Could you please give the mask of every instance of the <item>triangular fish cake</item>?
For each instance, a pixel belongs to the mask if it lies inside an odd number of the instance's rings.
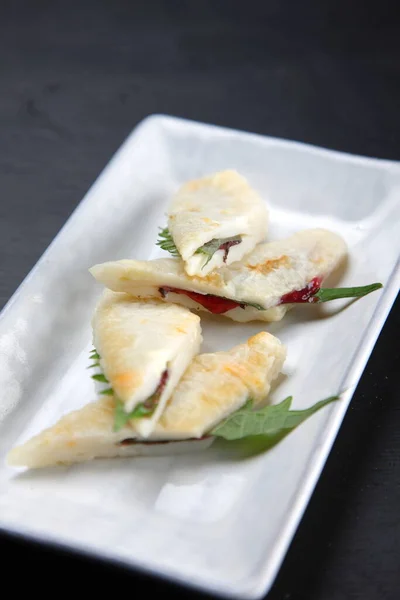
[[[176,247],[184,261],[187,274],[193,276],[204,277],[213,270],[241,259],[266,237],[268,226],[268,213],[266,203],[239,173],[233,170],[228,170],[185,183],[172,198],[168,213],[168,228]]]
[[[124,294],[114,293],[106,290],[97,306],[92,321],[94,346],[99,356],[99,365],[103,374],[94,377],[105,379],[104,387],[112,389],[127,414],[135,410],[137,414],[146,418],[141,420],[141,435],[149,435],[162,412],[171,393],[194,356],[198,353],[202,339],[199,317],[183,307],[156,301],[137,301]]]
[[[92,403],[61,418],[57,423],[10,452],[7,458],[8,464],[13,466],[42,467],[63,463],[81,462],[95,458],[164,454],[197,450],[208,446],[213,438],[207,435],[213,427],[229,415],[242,407],[250,398],[257,404],[266,398],[270,390],[271,383],[281,371],[286,355],[285,348],[278,339],[265,331],[228,351],[199,355],[193,360],[175,389],[162,415],[150,437],[144,441],[138,431],[138,421],[132,420],[116,433],[113,429],[115,403],[114,398],[108,397]]]

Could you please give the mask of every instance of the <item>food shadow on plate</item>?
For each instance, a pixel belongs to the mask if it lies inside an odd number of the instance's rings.
[[[61,499],[75,498],[78,489],[83,504],[95,504],[100,500],[104,502],[124,505],[127,497],[131,505],[147,510],[159,493],[161,487],[170,476],[170,472],[187,466],[185,461],[178,462],[179,456],[168,455],[158,457],[106,458],[100,458],[85,462],[68,465],[61,465],[21,471],[13,477],[12,481],[18,490],[18,494],[29,493],[33,486],[42,494],[46,495],[50,494]]]

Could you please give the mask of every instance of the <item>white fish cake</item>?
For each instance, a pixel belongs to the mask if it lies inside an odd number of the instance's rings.
[[[192,362],[176,387],[160,419],[151,435],[144,443],[136,420],[132,420],[116,433],[113,429],[115,403],[112,397],[103,398],[63,417],[55,424],[22,445],[16,447],[9,452],[7,459],[8,465],[34,468],[79,462],[99,458],[131,456],[156,455],[200,450],[210,445],[214,439],[207,432],[229,415],[243,406],[250,397],[256,405],[266,398],[270,390],[271,384],[281,371],[286,355],[286,349],[277,338],[266,332],[261,332],[229,351],[198,355]]]
[[[204,277],[214,270],[242,259],[247,254],[260,242],[265,239],[268,228],[268,212],[266,203],[248,183],[246,179],[233,170],[227,170],[184,184],[172,199],[168,213],[168,227],[177,248],[184,262],[184,267],[188,275],[193,276]],[[214,240],[218,240],[217,249],[210,259],[208,255],[198,250]],[[240,237],[233,242],[226,241],[236,237]]]
[[[198,438],[205,434],[233,412],[240,408],[251,398],[255,406],[262,402],[268,395],[272,383],[281,371],[286,355],[286,348],[277,338],[265,331],[248,338],[247,342],[234,347],[230,351],[202,354],[195,357],[175,389],[170,403],[160,419],[157,434],[164,439],[173,437],[183,439],[189,437]]]
[[[202,339],[199,317],[182,306],[167,304],[156,300],[145,302],[136,300],[126,295],[105,290],[96,308],[92,321],[94,345],[100,357],[101,370],[127,413],[146,402],[158,391],[157,403],[154,412],[146,418],[140,419],[140,429],[144,436],[150,434],[161,414],[170,395],[192,359],[199,351]]]
[[[93,276],[107,287],[116,291],[122,291],[139,298],[161,298],[168,302],[178,303],[192,309],[203,310],[223,315],[237,321],[276,321],[282,319],[286,312],[291,306],[288,295],[294,292],[318,287],[321,283],[339,264],[346,257],[347,251],[345,241],[338,235],[325,229],[311,229],[299,231],[287,239],[260,244],[244,259],[229,266],[225,266],[203,278],[187,276],[182,260],[173,258],[165,258],[148,261],[123,260],[96,265],[89,270]]]

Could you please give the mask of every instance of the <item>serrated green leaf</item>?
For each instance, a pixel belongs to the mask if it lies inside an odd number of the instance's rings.
[[[108,379],[107,379],[103,373],[98,373],[100,374],[95,374],[90,377],[96,381],[105,383],[109,383]]]
[[[339,396],[333,396],[319,402],[304,410],[289,410],[292,402],[292,397],[290,396],[277,405],[270,405],[255,411],[252,408],[252,402],[250,401],[243,407],[231,415],[221,423],[214,428],[210,433],[215,436],[230,440],[242,439],[247,437],[275,435],[282,433],[288,433],[294,429],[310,416],[328,404],[339,399]]]
[[[120,430],[128,422],[132,419],[146,417],[150,416],[154,411],[155,408],[146,408],[143,403],[139,404],[129,413],[125,412],[123,403],[118,399],[116,399],[116,403],[114,417],[114,431]]]
[[[97,360],[101,359],[100,358],[100,356],[95,349],[91,351],[89,355],[90,357],[90,359]]]
[[[318,302],[325,302],[337,299],[344,298],[359,298],[364,296],[383,287],[382,283],[374,283],[369,285],[363,286],[343,288],[320,288],[313,296],[313,298],[318,298]]]
[[[98,392],[101,395],[112,395],[114,394],[114,390],[112,388],[108,388]]]
[[[176,257],[180,257],[180,254],[176,246],[172,236],[168,228],[161,229],[156,243],[159,247],[165,251],[169,252],[172,256]]]
[[[99,368],[100,368],[100,363],[98,362],[96,362],[92,364],[87,367],[87,369],[96,368],[94,367]]]

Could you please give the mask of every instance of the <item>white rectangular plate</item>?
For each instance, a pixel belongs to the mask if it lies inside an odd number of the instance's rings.
[[[0,324],[0,528],[60,544],[142,568],[222,595],[252,598],[260,598],[271,585],[324,464],[357,383],[398,290],[400,167],[398,163],[356,157],[304,145],[155,115],[142,122],[129,137],[2,313]],[[350,259],[340,285],[361,285],[381,280],[385,287],[339,312],[342,302],[323,307],[305,306],[296,308],[281,322],[269,326],[258,322],[242,326],[223,318],[203,317],[204,351],[227,349],[266,327],[289,347],[285,373],[272,395],[273,402],[293,393],[295,407],[306,407],[327,396],[346,390],[341,400],[319,412],[270,451],[246,458],[240,445],[219,443],[204,453],[177,457],[107,460],[34,472],[19,472],[5,466],[4,457],[11,447],[54,422],[60,415],[93,399],[92,383],[86,369],[91,339],[90,317],[101,288],[86,271],[94,263],[127,257],[152,258],[161,253],[154,247],[159,227],[165,224],[165,212],[171,192],[183,181],[225,168],[236,168],[268,199],[271,217],[270,239],[285,236],[301,228],[326,227],[342,234],[350,246]]]

